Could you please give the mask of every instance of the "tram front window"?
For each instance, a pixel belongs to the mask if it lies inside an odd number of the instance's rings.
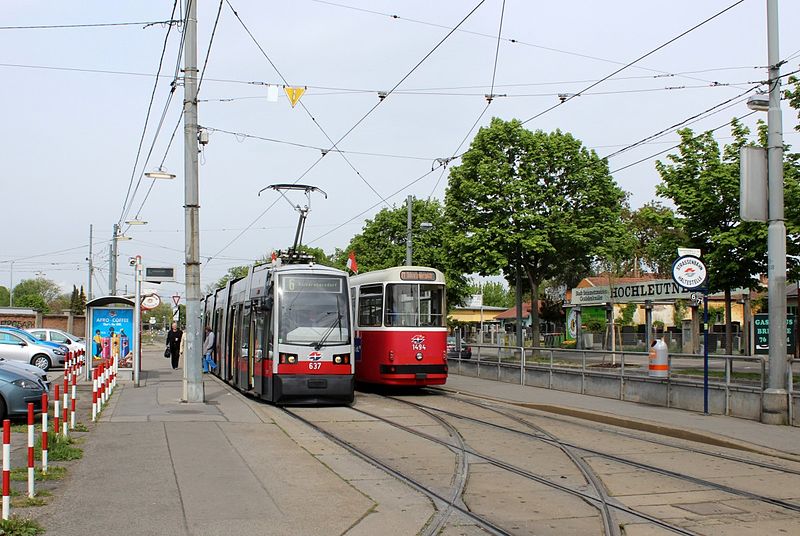
[[[347,291],[345,278],[330,276],[282,275],[279,290],[279,315],[278,319],[279,343],[307,345],[318,347],[345,344],[350,344],[350,334]]]
[[[443,312],[444,308],[444,286],[436,285],[409,283],[407,284],[388,284],[386,288],[386,300],[385,323],[386,327],[443,327],[445,319]]]

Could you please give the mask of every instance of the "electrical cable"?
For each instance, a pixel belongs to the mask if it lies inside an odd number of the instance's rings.
[[[613,174],[649,160],[664,153],[680,147],[681,143],[679,143],[668,148],[653,154],[649,156],[631,163],[615,169],[608,174]],[[703,132],[693,137],[692,140],[697,139],[708,133],[713,132],[730,125],[734,120],[741,120],[757,112],[756,109],[746,114],[742,115],[712,129]]]
[[[579,92],[570,95],[566,98],[558,103],[538,113],[522,122],[523,125],[531,121],[540,117],[554,109],[559,107],[576,97],[586,92],[642,60],[673,43],[688,34],[729,11],[744,2],[744,0],[738,0],[727,7],[665,42],[655,48],[620,67],[608,75],[589,85]]]
[[[506,1],[504,0],[502,1],[500,21],[497,38],[493,70],[489,95],[490,95],[490,99],[493,98],[494,92],[496,73],[498,61],[499,54],[499,50],[503,24],[505,8]]]
[[[44,29],[67,29],[88,28],[109,27],[132,26],[141,26],[145,28],[156,25],[173,25],[182,21],[171,19],[164,21],[150,21],[132,22],[110,23],[97,23],[75,24],[51,25],[12,26],[0,26],[0,30],[21,30]]]
[[[286,86],[291,86],[286,78],[281,72],[249,29],[232,5],[229,0],[225,0],[228,5],[244,29],[275,71],[283,81]],[[333,142],[332,139],[303,102],[299,102],[302,108],[316,126],[329,142],[333,144],[329,150],[322,153],[320,157],[295,183],[299,182],[305,175],[319,163],[330,150],[337,148],[337,142]],[[339,153],[348,165],[365,184],[388,206],[388,202],[383,197],[361,173],[344,154]]]
[[[371,10],[334,2],[327,0],[309,0],[313,2],[366,13],[417,24],[438,28],[447,29],[451,29],[451,27],[445,25],[422,20],[403,17],[398,15]],[[506,42],[530,47],[557,53],[613,64],[624,65],[624,62],[561,49],[527,42],[518,39],[508,38],[501,38]],[[705,82],[710,82],[712,81],[694,77],[674,74],[667,71],[640,66],[635,66],[635,68],[647,71],[658,73],[664,76],[681,76],[685,78]],[[458,29],[459,32],[492,39],[497,38],[493,35],[480,32],[463,29]]]
[[[154,100],[159,81],[159,76],[163,63],[172,26],[171,24],[167,30],[159,61],[154,84],[151,94],[143,127],[130,179],[118,224],[124,220],[126,209],[133,185],[136,171],[141,153]],[[174,0],[172,9],[171,18],[173,17],[177,6],[178,0]]]

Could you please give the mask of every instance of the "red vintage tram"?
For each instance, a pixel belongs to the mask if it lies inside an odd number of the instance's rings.
[[[356,381],[375,384],[418,386],[445,384],[447,377],[447,339],[444,275],[439,271],[429,267],[402,266],[351,276],[350,281],[356,337],[355,361]]]
[[[213,373],[243,392],[248,392],[259,398],[279,404],[307,403],[351,403],[354,397],[353,343],[351,333],[351,314],[346,272],[315,264],[309,259],[291,253],[274,264],[252,266],[246,277],[232,281],[204,299],[204,322],[215,334],[214,360],[217,365]]]

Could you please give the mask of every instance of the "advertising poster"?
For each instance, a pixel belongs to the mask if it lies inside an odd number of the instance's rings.
[[[136,344],[134,330],[134,309],[124,307],[99,307],[92,310],[91,325],[91,346],[92,368],[102,360],[116,358],[120,369],[133,369],[133,349]]]

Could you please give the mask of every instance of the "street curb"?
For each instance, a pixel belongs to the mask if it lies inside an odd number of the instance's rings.
[[[783,451],[707,432],[672,427],[650,421],[628,417],[623,417],[602,412],[557,405],[529,403],[513,401],[446,387],[438,386],[432,388],[456,394],[465,395],[481,399],[522,407],[539,411],[557,414],[634,430],[647,432],[669,437],[738,450],[779,458],[795,462],[800,462],[800,456]]]

